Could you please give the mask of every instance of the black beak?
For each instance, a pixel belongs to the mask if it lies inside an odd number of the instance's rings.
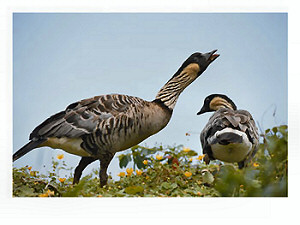
[[[203,106],[199,112],[198,111],[197,115],[200,115],[206,112],[207,112],[206,108]]]
[[[217,50],[213,50],[213,51],[203,54],[203,55],[208,62],[211,63],[217,58],[221,55],[217,54],[213,54],[218,51]]]

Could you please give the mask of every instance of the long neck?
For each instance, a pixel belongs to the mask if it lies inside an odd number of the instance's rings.
[[[156,97],[156,100],[160,100],[166,106],[171,110],[173,110],[177,101],[179,96],[185,88],[189,85],[198,77],[198,73],[200,70],[199,65],[195,63],[192,63],[182,69],[179,69],[171,79],[161,88]]]

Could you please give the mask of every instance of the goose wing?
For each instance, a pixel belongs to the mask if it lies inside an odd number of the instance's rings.
[[[76,138],[81,136],[85,134],[89,134],[95,132],[101,122],[110,118],[115,117],[122,113],[124,114],[133,106],[139,105],[144,103],[145,101],[139,98],[125,95],[111,94],[113,95],[104,95],[98,96],[91,98],[82,100],[69,105],[65,110],[58,113],[50,117],[37,127],[33,131],[30,135],[30,140],[45,139],[49,137],[55,137],[59,138],[61,137]]]
[[[258,132],[258,128],[257,128],[254,120],[252,116],[248,111],[244,110],[236,110],[232,116],[232,117],[236,118],[240,118],[240,122],[238,124],[238,129],[246,133],[248,137],[252,144],[256,145],[254,146],[258,145],[259,136]]]

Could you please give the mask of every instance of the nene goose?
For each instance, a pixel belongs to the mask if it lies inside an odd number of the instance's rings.
[[[212,160],[217,159],[226,162],[237,162],[240,169],[248,164],[256,153],[258,148],[259,140],[258,131],[254,121],[250,113],[245,110],[237,110],[237,108],[233,101],[225,95],[219,94],[212,94],[205,98],[203,107],[201,109],[197,114],[198,115],[208,112],[215,111],[202,131],[200,137],[201,144],[205,155],[204,160],[207,165]]]
[[[103,187],[107,182],[107,168],[115,153],[129,148],[135,145],[164,128],[168,123],[171,117],[173,109],[179,96],[183,90],[205,71],[208,66],[220,55],[214,54],[217,50],[207,53],[194,53],[186,60],[174,75],[161,89],[154,100],[150,102],[137,97],[117,94],[103,95],[79,101],[69,105],[66,109],[50,117],[34,129],[30,135],[30,141],[13,155],[13,161],[18,159],[33,149],[46,146],[56,149],[61,149],[69,153],[77,155],[82,157],[78,165],[75,169],[73,183],[78,183],[80,179],[82,172],[89,164],[96,160],[100,160],[100,186]]]

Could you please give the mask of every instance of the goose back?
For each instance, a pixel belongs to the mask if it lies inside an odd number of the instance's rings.
[[[216,132],[220,131],[226,128],[231,128],[238,131],[242,132],[246,134],[248,139],[252,143],[252,148],[247,157],[247,162],[254,156],[257,150],[258,146],[258,141],[259,137],[257,128],[253,119],[251,115],[248,111],[244,110],[234,110],[227,108],[220,108],[211,116],[208,122],[201,133],[200,138],[204,154],[208,154],[211,159],[214,159],[213,155],[211,151],[211,147],[208,142],[208,139],[213,136]]]

